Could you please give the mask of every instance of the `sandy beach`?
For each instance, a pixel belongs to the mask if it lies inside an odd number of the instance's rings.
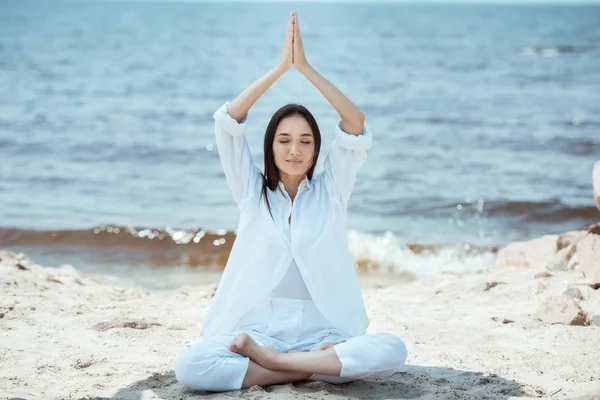
[[[407,363],[388,381],[366,380],[337,385],[320,382],[307,382],[221,393],[195,392],[184,388],[176,381],[173,371],[173,360],[191,343],[202,340],[199,332],[216,286],[184,286],[171,293],[152,293],[120,287],[102,276],[79,273],[73,266],[40,266],[23,254],[0,251],[1,294],[0,299],[0,399],[192,399],[196,398],[295,399],[307,398],[316,399],[346,398],[355,399],[427,399],[600,398],[600,281],[599,235],[581,231],[510,244],[498,252],[495,268],[479,273],[460,276],[444,274],[403,284],[379,285],[364,290],[363,295],[371,321],[368,333],[390,332],[404,338],[409,351]]]

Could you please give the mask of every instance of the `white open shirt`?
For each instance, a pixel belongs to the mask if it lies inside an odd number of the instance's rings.
[[[201,333],[206,338],[214,335],[234,332],[241,317],[272,291],[282,280],[291,264],[295,261],[316,307],[337,328],[351,336],[364,335],[369,323],[348,243],[347,226],[347,206],[357,173],[366,158],[366,151],[372,145],[372,135],[366,124],[362,135],[349,134],[340,129],[341,121],[335,125],[335,140],[324,162],[324,170],[309,180],[306,176],[301,183],[293,204],[281,181],[275,191],[267,190],[274,222],[261,195],[262,177],[252,158],[245,134],[248,115],[239,123],[227,113],[228,100],[214,113],[216,141],[221,162],[229,187],[240,210],[240,219],[237,229],[237,235],[216,292],[205,319]],[[291,223],[287,222],[291,213]]]

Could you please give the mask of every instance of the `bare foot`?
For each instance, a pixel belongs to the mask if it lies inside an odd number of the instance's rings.
[[[274,363],[276,356],[280,353],[272,346],[261,346],[256,343],[249,334],[243,332],[237,335],[229,346],[229,350],[249,358],[253,361],[265,368],[270,369],[276,369]]]
[[[315,351],[320,351],[325,350],[332,347],[336,344],[346,342],[346,340],[341,340],[343,341],[335,342],[326,342],[319,346]]]

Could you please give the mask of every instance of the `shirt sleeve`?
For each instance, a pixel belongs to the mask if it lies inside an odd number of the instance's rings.
[[[372,146],[372,136],[371,132],[365,123],[362,135],[355,135],[344,132],[341,128],[342,120],[335,127],[336,137],[331,149],[324,162],[324,171],[334,184],[336,190],[341,199],[344,206],[346,206],[352,191],[358,171],[366,159],[367,151]]]
[[[231,102],[227,101],[214,113],[216,142],[219,155],[225,176],[236,203],[241,208],[242,202],[251,194],[253,189],[262,179],[260,172],[254,164],[247,140],[244,134],[247,124],[248,114],[240,123],[228,114],[227,106]]]

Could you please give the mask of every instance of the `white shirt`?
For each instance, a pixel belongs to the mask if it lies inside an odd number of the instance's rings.
[[[310,293],[304,282],[300,271],[294,260],[288,268],[284,277],[275,288],[271,291],[270,296],[280,298],[289,298],[305,300],[310,300],[311,298]]]
[[[305,300],[310,300],[311,298],[310,293],[307,288],[300,271],[294,259],[287,270],[286,274],[276,287],[271,292],[269,296],[279,298],[291,298]],[[288,229],[285,230],[288,240],[291,241],[291,223],[288,223]]]
[[[295,261],[316,307],[337,328],[351,336],[364,335],[369,323],[348,243],[347,226],[347,206],[357,173],[366,158],[366,151],[372,145],[372,135],[365,123],[363,134],[357,136],[343,132],[339,123],[334,126],[335,138],[331,150],[325,159],[323,171],[313,176],[312,181],[305,177],[301,183],[293,204],[281,181],[275,191],[267,190],[274,222],[261,195],[262,177],[254,163],[244,134],[247,124],[248,115],[239,123],[228,114],[226,101],[214,114],[216,141],[221,162],[229,187],[240,210],[240,219],[237,229],[237,236],[204,323],[201,334],[206,338],[214,335],[234,332],[241,317],[272,291],[288,272],[291,262]]]

